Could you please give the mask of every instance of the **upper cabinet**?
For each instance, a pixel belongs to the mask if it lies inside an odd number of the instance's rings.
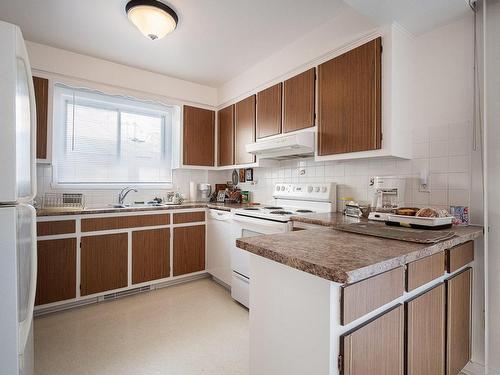
[[[282,128],[283,133],[290,132],[314,126],[315,112],[315,68],[310,69],[283,82],[283,124]]]
[[[318,131],[318,156],[373,150],[381,149],[381,38],[377,38],[318,66],[318,110],[319,114]]]
[[[256,125],[257,139],[279,134],[281,133],[282,117],[282,83],[277,84],[257,93],[256,104]]]
[[[183,117],[183,164],[187,166],[215,166],[215,111],[189,106],[184,106]]]
[[[253,95],[235,104],[235,146],[235,165],[254,163],[255,161],[255,156],[246,152],[245,145],[249,143],[255,142],[256,111],[256,99],[255,95]]]
[[[42,160],[48,159],[48,99],[49,83],[48,79],[37,77],[33,77],[36,106],[37,125],[36,130],[37,130],[36,139],[36,158]]]
[[[348,160],[361,158],[386,157],[411,158],[410,114],[412,105],[411,98],[411,37],[396,25],[390,25],[378,29],[379,38],[371,39],[363,39],[355,42],[357,47],[332,52],[333,58],[319,65],[317,77],[317,138],[316,161],[335,160]]]
[[[218,166],[229,166],[234,164],[234,105],[231,105],[218,111]]]

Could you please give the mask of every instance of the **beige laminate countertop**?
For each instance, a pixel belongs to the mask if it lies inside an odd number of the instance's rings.
[[[228,211],[238,208],[246,207],[250,204],[220,203],[192,202],[181,203],[183,204],[174,205],[156,206],[144,207],[144,206],[120,208],[106,207],[86,208],[77,210],[64,208],[58,209],[37,209],[37,217],[50,216],[79,215],[84,215],[112,213],[125,213],[147,211],[177,210],[184,209],[209,208]]]
[[[422,244],[382,238],[339,231],[334,229],[336,224],[345,223],[345,219],[341,214],[329,213],[296,217],[295,220],[312,224],[324,225],[324,228],[302,230],[281,234],[241,238],[237,240],[237,246],[252,253],[328,280],[343,284],[348,284],[356,282],[397,267],[477,238],[483,235],[483,228],[478,226],[452,227],[456,237],[433,244]]]

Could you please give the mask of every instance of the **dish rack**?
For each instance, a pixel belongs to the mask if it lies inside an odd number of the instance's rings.
[[[79,210],[84,209],[85,205],[85,196],[81,193],[46,193],[42,199],[42,209],[60,209]]]

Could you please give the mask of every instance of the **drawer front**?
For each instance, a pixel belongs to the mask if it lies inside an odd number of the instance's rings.
[[[407,266],[407,281],[406,290],[411,291],[443,275],[445,268],[445,257],[444,252],[441,252],[410,263]]]
[[[403,295],[405,286],[405,276],[403,267],[399,267],[359,282],[341,288],[341,324],[345,325],[386,304]]]
[[[460,245],[447,250],[447,270],[449,273],[454,272],[460,268],[470,263],[474,260],[474,244],[473,240],[468,242]]]
[[[170,223],[169,214],[161,214],[157,215],[148,215],[126,216],[119,216],[98,218],[81,219],[81,231],[86,232],[130,228],[150,226],[167,225]]]
[[[173,216],[173,223],[176,224],[186,223],[193,222],[201,222],[205,221],[205,211],[197,211],[199,212],[194,212],[174,213]]]
[[[75,220],[60,220],[62,221],[57,221],[37,222],[37,236],[43,236],[64,234],[68,234],[75,233],[76,229]]]

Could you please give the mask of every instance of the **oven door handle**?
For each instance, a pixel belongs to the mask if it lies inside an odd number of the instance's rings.
[[[285,222],[277,222],[264,219],[258,219],[247,217],[246,217],[239,215],[234,215],[233,220],[237,222],[246,223],[268,228],[273,227],[281,227],[287,223]]]

